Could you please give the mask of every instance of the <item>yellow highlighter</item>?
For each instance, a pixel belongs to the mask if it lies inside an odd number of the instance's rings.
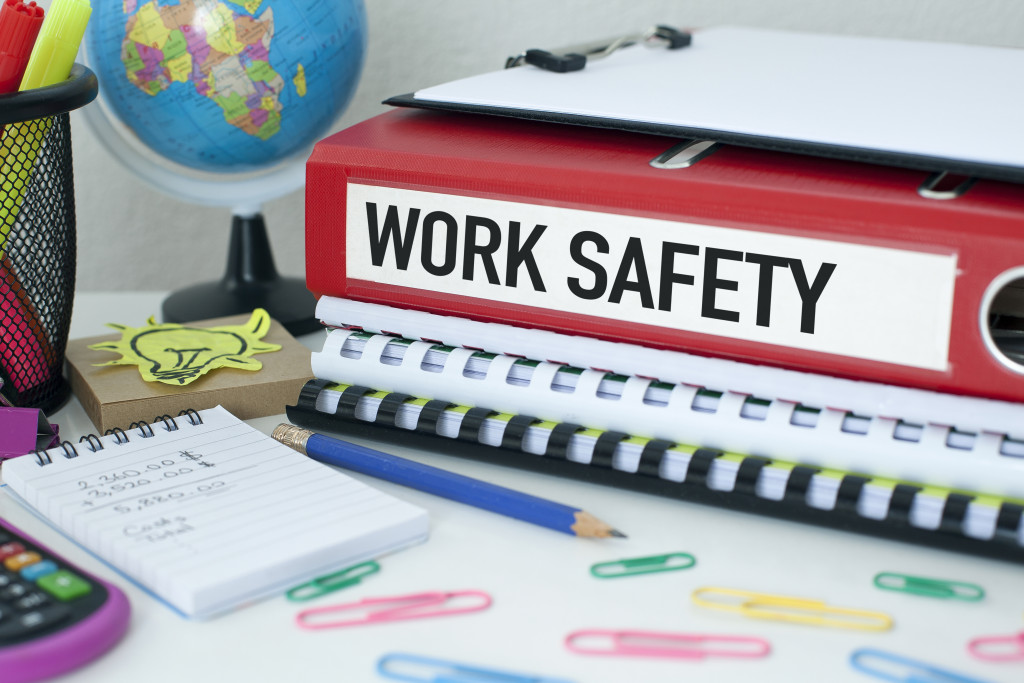
[[[90,0],[54,0],[46,15],[39,34],[30,56],[19,90],[22,91],[60,83],[68,78],[83,37],[91,12]]]
[[[19,91],[23,91],[61,83],[69,77],[91,13],[90,0],[54,0],[46,16],[32,51]],[[0,169],[3,185],[0,189],[0,255],[20,211],[25,190],[31,177],[35,160],[51,126],[52,118],[8,125],[4,131],[0,154],[3,160]]]

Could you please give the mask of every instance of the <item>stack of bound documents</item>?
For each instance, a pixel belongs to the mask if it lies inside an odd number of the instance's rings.
[[[944,148],[917,146],[936,137],[898,135],[910,114],[892,104],[867,127],[837,119],[836,101],[775,101],[727,118],[746,95],[680,75],[732,45],[759,46],[768,61],[820,54],[818,67],[870,46],[898,64],[922,55],[987,64],[1022,63],[1020,51],[869,40],[717,29],[694,32],[690,42],[654,36],[655,50],[633,44],[601,60],[530,58],[521,66],[393,99],[405,107],[366,121],[319,142],[307,166],[307,285],[320,297],[317,315],[332,330],[290,419],[300,424],[366,435],[633,489],[1015,561],[1024,561],[1024,197],[1024,149],[983,143],[970,155],[957,143]],[[650,80],[628,78],[651,68],[661,83],[679,73],[658,107],[644,98]],[[840,104],[866,85],[859,72],[835,71]],[[809,119],[833,119],[798,129],[777,126],[797,103]],[[986,134],[1005,125],[997,105],[986,124]],[[576,109],[566,108],[567,92],[579,97]],[[563,74],[535,66],[570,65]],[[972,177],[952,179],[944,170],[968,172]]]

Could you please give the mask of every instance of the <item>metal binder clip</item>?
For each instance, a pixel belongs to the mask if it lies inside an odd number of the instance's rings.
[[[597,578],[616,578],[643,574],[687,569],[693,567],[696,563],[695,557],[687,553],[669,553],[661,555],[625,559],[594,564],[590,568],[590,573]]]
[[[296,617],[296,622],[299,627],[313,630],[453,615],[478,611],[488,608],[492,603],[491,595],[475,590],[449,592],[432,591],[401,596],[378,598],[369,598],[356,602],[311,609],[300,612]],[[310,618],[318,615],[343,611],[364,612],[360,617],[335,621],[322,621]],[[469,603],[458,607],[459,602]]]
[[[505,68],[517,67],[525,63],[553,72],[564,73],[582,70],[588,61],[605,57],[621,48],[640,43],[649,47],[664,47],[668,49],[677,49],[691,45],[692,37],[690,33],[666,26],[654,26],[642,32],[613,39],[607,39],[552,51],[532,49],[506,60]]]
[[[708,657],[754,658],[767,656],[772,648],[768,641],[754,637],[669,633],[629,630],[595,630],[577,630],[566,637],[565,644],[568,649],[578,654],[631,656],[688,659],[702,659]]]
[[[962,582],[911,576],[902,574],[887,572],[881,572],[874,577],[874,586],[886,590],[898,591],[921,596],[946,599],[957,599],[967,601],[977,601],[982,599],[986,593],[981,587],[974,584]]]
[[[335,573],[317,578],[309,582],[293,588],[286,593],[288,599],[295,602],[307,601],[360,583],[363,578],[379,571],[380,567],[376,562],[370,561],[346,568]]]
[[[1005,636],[989,636],[974,638],[968,644],[967,649],[971,655],[981,660],[1002,662],[1015,661],[1024,661],[1024,630],[1019,633]]]
[[[382,656],[377,664],[377,670],[380,675],[386,678],[414,683],[484,683],[488,681],[495,683],[572,683],[567,680],[481,668],[476,666],[400,653],[393,653]]]
[[[985,681],[950,671],[919,661],[875,649],[865,648],[851,653],[850,664],[854,669],[880,679],[897,683],[986,683]],[[863,660],[869,660],[866,664]]]
[[[694,591],[691,596],[693,602],[699,606],[737,612],[747,617],[809,624],[818,626],[877,631],[889,630],[892,626],[892,619],[884,613],[864,610],[829,606],[824,601],[765,594],[735,589],[704,587]],[[716,594],[716,599],[703,599],[701,594]]]

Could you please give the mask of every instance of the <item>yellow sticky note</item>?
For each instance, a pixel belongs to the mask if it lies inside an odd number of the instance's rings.
[[[280,350],[280,345],[261,342],[271,327],[270,315],[263,309],[256,309],[246,324],[206,328],[192,328],[177,324],[156,324],[151,317],[144,327],[135,328],[112,323],[107,325],[122,332],[121,340],[90,345],[89,349],[106,350],[122,353],[122,357],[99,365],[137,365],[144,381],[159,382],[176,386],[187,385],[209,372],[224,367],[254,371],[262,369],[262,363],[252,358],[253,354]]]

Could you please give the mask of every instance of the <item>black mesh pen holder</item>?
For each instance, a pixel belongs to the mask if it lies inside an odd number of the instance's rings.
[[[68,80],[60,84],[0,97],[0,123],[3,127],[0,165],[0,377],[3,381],[2,394],[15,406],[39,408],[48,413],[60,408],[71,392],[62,374],[72,311],[76,272],[76,228],[69,112],[91,102],[99,92],[96,76],[87,68],[76,63]]]

